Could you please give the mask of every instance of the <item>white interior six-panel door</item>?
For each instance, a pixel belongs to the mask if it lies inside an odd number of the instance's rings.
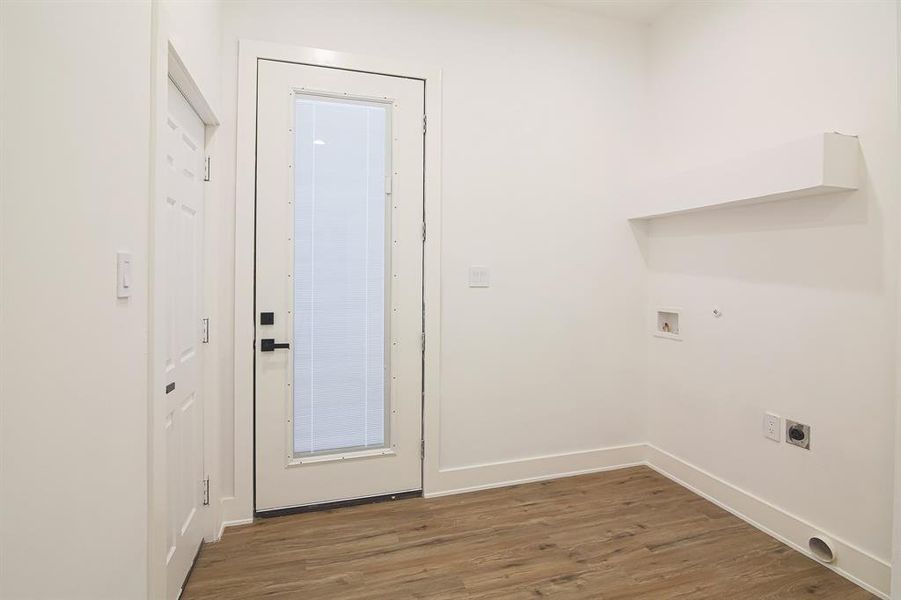
[[[173,83],[169,80],[167,125],[162,143],[165,149],[165,196],[161,203],[163,230],[158,238],[163,240],[164,274],[156,287],[166,302],[161,317],[165,328],[165,428],[167,487],[167,599],[177,598],[203,537],[202,511],[204,470],[203,459],[203,403],[201,393],[201,290],[203,222],[204,124]]]

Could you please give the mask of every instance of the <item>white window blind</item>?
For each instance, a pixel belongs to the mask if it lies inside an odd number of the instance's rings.
[[[294,271],[293,275],[294,311],[293,435],[295,455],[386,446],[386,338],[386,308],[389,302],[386,291],[388,209],[385,184],[390,167],[390,109],[388,105],[297,95],[295,101]]]

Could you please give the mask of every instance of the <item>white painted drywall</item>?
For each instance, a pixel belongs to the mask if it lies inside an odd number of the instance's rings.
[[[147,597],[148,309],[147,296],[151,5],[148,0],[118,3],[74,2],[0,2],[2,50],[2,225],[0,229],[0,357],[0,598],[128,600]],[[116,251],[132,252],[134,291],[128,300],[116,299]]]
[[[656,175],[677,172],[817,132],[834,131],[861,135],[863,185],[861,191],[654,220],[648,229],[649,305],[681,306],[682,343],[647,336],[649,346],[650,440],[655,445],[887,562],[891,549],[892,462],[896,312],[896,207],[899,191],[895,130],[897,123],[896,4],[887,2],[761,3],[704,3],[675,4],[650,30],[650,129],[656,133],[648,155]],[[765,410],[813,425],[810,452],[763,438],[762,419]],[[723,310],[722,319],[711,316],[715,304]]]
[[[895,392],[894,465],[894,476],[895,480],[894,491],[892,566],[893,564],[891,587],[894,600],[901,600],[901,360],[899,362],[898,341],[901,336],[901,319],[896,319],[895,358],[895,377],[896,387]],[[899,100],[896,107],[898,122],[901,128],[901,10],[898,10],[896,16],[896,83]],[[896,216],[899,231],[901,231],[901,211],[896,211]],[[901,291],[901,279],[900,277],[897,286]]]
[[[440,464],[443,469],[536,458],[635,442],[644,440],[644,266],[619,193],[634,161],[644,90],[644,39],[641,27],[549,7],[483,3],[334,3],[227,2],[224,15],[223,139],[232,139],[236,95],[235,66],[238,39],[245,38],[400,59],[410,59],[443,69],[443,167]],[[472,289],[466,284],[469,265],[489,265],[493,275],[490,289]],[[230,169],[234,162],[234,147],[223,156]],[[232,436],[234,423],[224,423],[224,436]]]
[[[159,4],[168,29],[167,35],[200,88],[209,96],[208,100],[216,113],[220,106],[222,6],[221,0],[160,0]]]

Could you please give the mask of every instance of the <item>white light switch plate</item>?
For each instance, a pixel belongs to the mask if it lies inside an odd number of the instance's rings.
[[[489,287],[489,271],[488,267],[482,266],[469,266],[469,287],[485,288]]]
[[[769,413],[765,413],[763,421],[763,434],[767,438],[777,442],[781,441],[781,419],[779,416]]]
[[[117,252],[117,298],[127,298],[131,296],[133,283],[132,264],[132,254],[129,252]]]

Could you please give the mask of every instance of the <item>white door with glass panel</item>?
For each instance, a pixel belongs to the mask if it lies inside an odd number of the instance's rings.
[[[386,495],[421,489],[422,356],[423,160],[424,83],[420,80],[263,60],[258,65],[256,205],[255,408],[256,511],[261,511]]]

